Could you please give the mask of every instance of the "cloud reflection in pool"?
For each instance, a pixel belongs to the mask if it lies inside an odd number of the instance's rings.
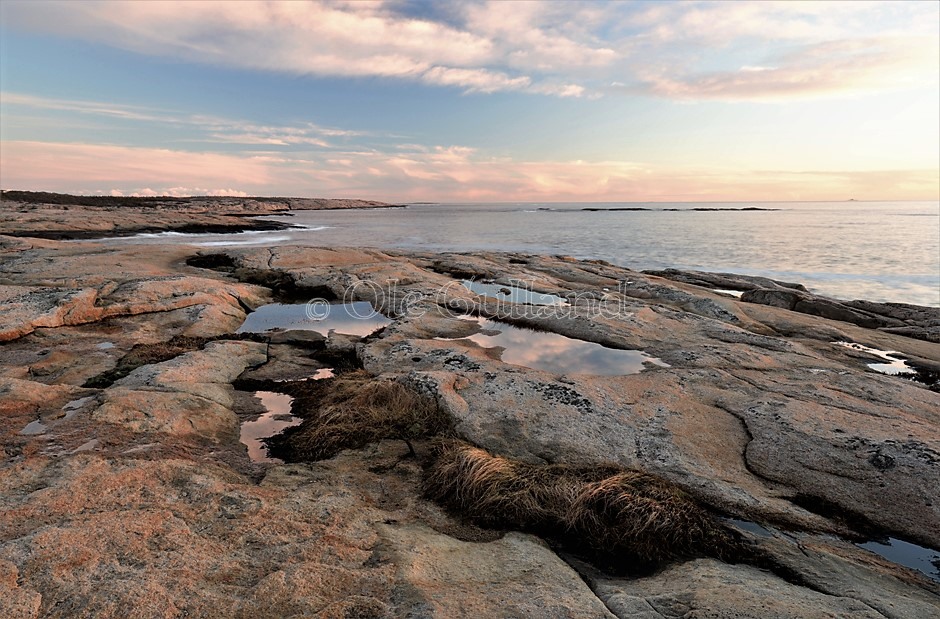
[[[504,362],[560,374],[621,375],[637,373],[645,369],[647,364],[669,367],[666,363],[640,350],[628,350],[608,348],[596,343],[574,339],[560,334],[525,329],[483,318],[477,320],[484,331],[464,338],[453,338],[470,340],[485,348],[503,347],[501,358]]]
[[[238,329],[237,333],[261,333],[277,329],[294,330],[313,330],[326,336],[331,329],[338,333],[360,336],[366,336],[393,321],[378,313],[368,301],[360,301],[343,304],[283,304],[275,303],[262,306],[250,314]]]
[[[290,427],[300,424],[302,420],[290,414],[292,398],[284,394],[267,391],[257,391],[254,395],[261,400],[262,404],[267,411],[256,419],[242,424],[240,432],[240,442],[246,445],[248,449],[248,455],[252,462],[271,463],[283,463],[279,459],[270,457],[262,439],[273,436]]]

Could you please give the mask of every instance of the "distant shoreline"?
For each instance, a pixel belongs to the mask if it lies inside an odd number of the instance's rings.
[[[750,207],[737,208],[727,207],[723,208],[719,207],[712,208],[706,207],[697,207],[684,209],[672,208],[655,208],[655,209],[640,207],[625,207],[603,208],[587,207],[580,209],[581,211],[594,212],[617,212],[624,211],[631,212],[642,211],[665,212],[703,212],[726,211],[738,212],[745,211],[778,211],[782,209],[748,206]]]
[[[322,210],[405,208],[406,205],[355,199],[202,196],[184,197],[169,197],[80,196],[47,192],[3,191],[0,195],[0,228],[6,236],[38,238],[52,240],[82,240],[101,239],[167,232],[186,234],[220,234],[256,231],[273,231],[297,228],[293,223],[256,219],[274,215],[289,216],[293,211]]]

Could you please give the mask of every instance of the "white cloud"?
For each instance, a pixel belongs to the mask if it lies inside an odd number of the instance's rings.
[[[715,71],[704,73],[687,73],[672,67],[649,67],[637,71],[642,89],[665,97],[681,99],[774,100],[828,96],[836,94],[853,94],[937,83],[940,72],[940,47],[937,40],[929,37],[911,38],[879,38],[839,41],[803,46],[787,54],[773,58],[772,66],[745,66],[733,71]]]
[[[569,28],[586,17],[585,13],[596,9],[589,4],[577,2],[517,2],[489,1],[481,4],[469,4],[466,9],[467,27],[472,31],[483,34],[499,42],[499,46],[509,65],[519,69],[552,73],[562,69],[571,69],[609,65],[617,59],[620,54],[586,31]]]
[[[897,69],[929,80],[933,69],[918,58],[937,49],[938,2],[679,2],[665,3],[581,2],[465,2],[437,7],[450,15],[447,21],[403,15],[396,2],[251,2],[175,1],[120,2],[88,1],[12,2],[4,4],[4,19],[8,26],[78,37],[140,53],[237,68],[318,76],[373,77],[400,79],[479,93],[514,91],[561,97],[595,96],[613,81],[631,84],[630,92],[682,98],[785,98],[855,93],[860,82],[875,88],[897,88],[900,84],[889,75]],[[813,69],[793,64],[768,63],[768,57],[786,46],[813,47],[890,39],[901,42],[906,48],[899,63],[893,49],[860,50],[852,57],[864,63],[864,75],[850,67],[820,65],[824,79],[815,88]],[[149,115],[149,111],[107,106],[89,112],[132,118]],[[767,71],[738,71],[739,67],[769,67]],[[846,68],[849,77],[842,79],[831,70]],[[746,80],[735,73],[761,73]]]
[[[528,77],[512,77],[504,73],[490,71],[483,69],[471,69],[434,67],[422,74],[422,79],[429,83],[448,86],[457,86],[468,92],[475,92],[490,93],[503,90],[519,90],[528,87],[532,80]]]
[[[470,92],[493,92],[499,90],[522,90],[524,85],[539,82],[536,76],[518,72],[531,69],[550,74],[561,67],[598,64],[611,59],[613,51],[604,47],[598,48],[537,27],[473,29],[480,16],[471,10],[470,27],[463,28],[425,19],[417,19],[394,13],[394,4],[374,3],[272,2],[110,2],[90,0],[82,2],[47,2],[38,7],[29,3],[11,3],[5,10],[5,20],[20,27],[91,40],[144,54],[180,58],[195,62],[260,70],[324,76],[369,76],[412,79],[435,85],[460,87]],[[488,10],[515,13],[497,2]],[[54,11],[57,20],[45,18]]]
[[[295,125],[260,125],[246,121],[212,116],[189,114],[156,108],[89,101],[49,98],[10,92],[0,92],[0,103],[32,109],[64,111],[116,119],[183,127],[191,129],[192,135],[201,137],[198,141],[230,143],[234,144],[283,146],[304,144],[325,148],[333,146],[324,137],[350,138],[370,135],[366,132],[327,127],[308,122]]]
[[[576,84],[541,84],[530,89],[533,92],[552,95],[564,98],[573,97],[577,98],[584,96],[589,92],[584,87]],[[598,95],[595,93],[590,93],[592,97]]]
[[[183,116],[175,116],[170,112],[142,106],[133,106],[108,103],[50,98],[4,91],[0,93],[0,103],[42,109],[76,112],[95,115],[135,121],[188,122]]]

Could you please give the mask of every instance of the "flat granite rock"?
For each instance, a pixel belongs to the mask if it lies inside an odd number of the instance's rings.
[[[501,254],[425,256],[417,263],[406,253],[359,252],[337,249],[280,248],[275,251],[246,249],[229,252],[238,264],[274,267],[297,279],[323,277],[360,283],[354,296],[387,308],[411,301],[410,310],[358,352],[366,368],[374,374],[414,373],[409,380],[436,394],[457,421],[458,432],[471,441],[496,452],[533,461],[644,467],[677,482],[717,507],[741,515],[841,532],[842,528],[790,502],[797,495],[821,497],[888,530],[939,547],[940,506],[926,490],[937,477],[940,458],[939,395],[913,382],[871,373],[828,337],[873,343],[933,361],[940,359],[940,346],[778,308],[754,311],[754,305],[712,295],[693,285],[676,284],[606,264],[580,262],[563,257],[532,257],[512,264]],[[499,353],[451,336],[440,306],[497,316],[501,305],[471,293],[441,273],[460,278],[477,275],[535,281],[535,288],[569,293],[583,302],[551,311],[534,307],[513,308],[513,322],[608,346],[642,350],[670,365],[620,377],[560,376],[499,361]],[[786,284],[776,287],[781,293],[806,294]],[[422,281],[415,272],[418,264],[429,273]],[[409,285],[388,286],[400,275]],[[789,323],[784,335],[778,329],[784,317]]]
[[[235,415],[232,411],[233,395],[232,381],[248,368],[263,364],[267,359],[266,344],[253,342],[218,341],[207,344],[203,350],[187,353],[166,362],[142,366],[117,382],[103,393],[103,402],[91,416],[96,420],[125,426],[137,432],[154,431],[177,435],[193,433],[218,440],[234,432],[236,425]]]
[[[844,301],[813,294],[800,284],[782,282],[761,277],[719,273],[720,274],[668,269],[663,271],[645,271],[645,273],[706,288],[728,289],[742,292],[740,299],[744,302],[779,307],[802,313],[850,323],[940,344],[940,308],[919,306],[897,303],[880,303],[861,300]]]
[[[0,560],[0,616],[15,619],[32,619],[39,616],[42,598],[38,592],[19,586],[18,581],[19,575],[16,565],[8,561]]]
[[[108,282],[100,289],[90,288],[78,289],[47,287],[0,286],[0,342],[19,338],[39,328],[66,326],[95,322],[114,317],[188,309],[213,314],[213,322],[220,321],[232,330],[245,320],[245,310],[262,304],[261,291],[255,287],[242,284],[227,284],[203,278],[178,276],[126,281],[120,283]]]
[[[707,617],[717,619],[736,619],[744,617],[767,619],[807,619],[848,617],[874,619],[886,616],[866,604],[852,598],[833,596],[790,584],[780,578],[749,566],[729,565],[710,559],[700,559],[671,567],[653,577],[633,580],[622,580],[599,578],[591,582],[598,595],[619,619],[679,619],[687,617]]]
[[[412,603],[402,609],[410,616],[419,616],[464,619],[493,615],[495,609],[501,617],[524,618],[528,617],[587,618],[607,619],[614,617],[605,605],[585,584],[578,573],[556,555],[538,537],[510,532],[499,540],[483,543],[464,542],[424,527],[383,525],[379,527],[379,534],[386,545],[382,557],[396,564],[401,579],[414,589]]]
[[[123,246],[0,239],[0,615],[4,617],[860,617],[920,618],[940,615],[940,584],[838,538],[863,521],[868,530],[939,547],[940,395],[926,385],[873,372],[865,355],[833,342],[850,341],[940,365],[940,344],[895,334],[922,315],[905,307],[881,314],[906,326],[870,328],[765,304],[745,303],[701,285],[728,282],[729,274],[683,282],[599,262],[513,253],[432,254],[374,249],[279,247],[202,251],[181,246]],[[302,465],[252,462],[239,440],[239,424],[261,412],[250,392],[236,394],[232,383],[247,379],[304,378],[321,366],[310,351],[355,356],[371,375],[407,384],[442,404],[462,438],[500,455],[532,462],[589,466],[615,464],[655,472],[721,516],[757,521],[772,531],[759,541],[760,565],[731,565],[710,559],[670,563],[659,572],[631,577],[605,573],[565,554],[528,532],[482,529],[422,497],[422,467],[401,439],[381,442]],[[507,350],[481,346],[467,338],[481,330],[463,313],[492,317],[572,339],[643,352],[655,361],[619,377],[529,368],[539,345],[509,364]],[[368,301],[395,320],[381,331],[365,338],[274,333],[268,343],[228,339],[251,310],[274,298]],[[87,379],[114,367],[137,344],[166,345],[174,336],[200,336],[198,343],[167,360],[140,366],[107,387],[81,388]],[[485,277],[504,287],[523,283],[533,290],[566,300],[552,309],[475,294],[460,279]],[[43,422],[43,433],[22,434],[25,424]],[[803,294],[795,285],[778,284],[781,292]],[[849,309],[876,314],[868,304]],[[413,441],[420,456],[429,446]]]
[[[97,298],[97,289],[59,289],[29,288],[18,286],[0,286],[0,342],[18,338],[40,327],[53,327],[84,322],[91,322],[101,318],[101,312],[95,306]]]

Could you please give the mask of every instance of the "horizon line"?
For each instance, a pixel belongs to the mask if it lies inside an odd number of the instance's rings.
[[[73,197],[92,198],[137,199],[145,200],[160,199],[188,199],[192,198],[260,200],[287,199],[299,199],[355,200],[375,202],[384,202],[390,205],[420,205],[489,204],[658,204],[681,203],[832,203],[839,204],[853,202],[865,203],[876,202],[940,202],[940,197],[915,199],[873,198],[860,199],[850,198],[837,200],[827,199],[776,200],[772,199],[724,199],[690,200],[686,199],[668,200],[517,200],[496,201],[476,200],[424,200],[390,201],[383,199],[354,197],[265,195],[247,195],[243,196],[196,194],[186,196],[165,194],[149,196],[115,196],[101,193],[85,194],[38,190],[4,189],[0,188],[0,194],[11,192],[40,193]]]

